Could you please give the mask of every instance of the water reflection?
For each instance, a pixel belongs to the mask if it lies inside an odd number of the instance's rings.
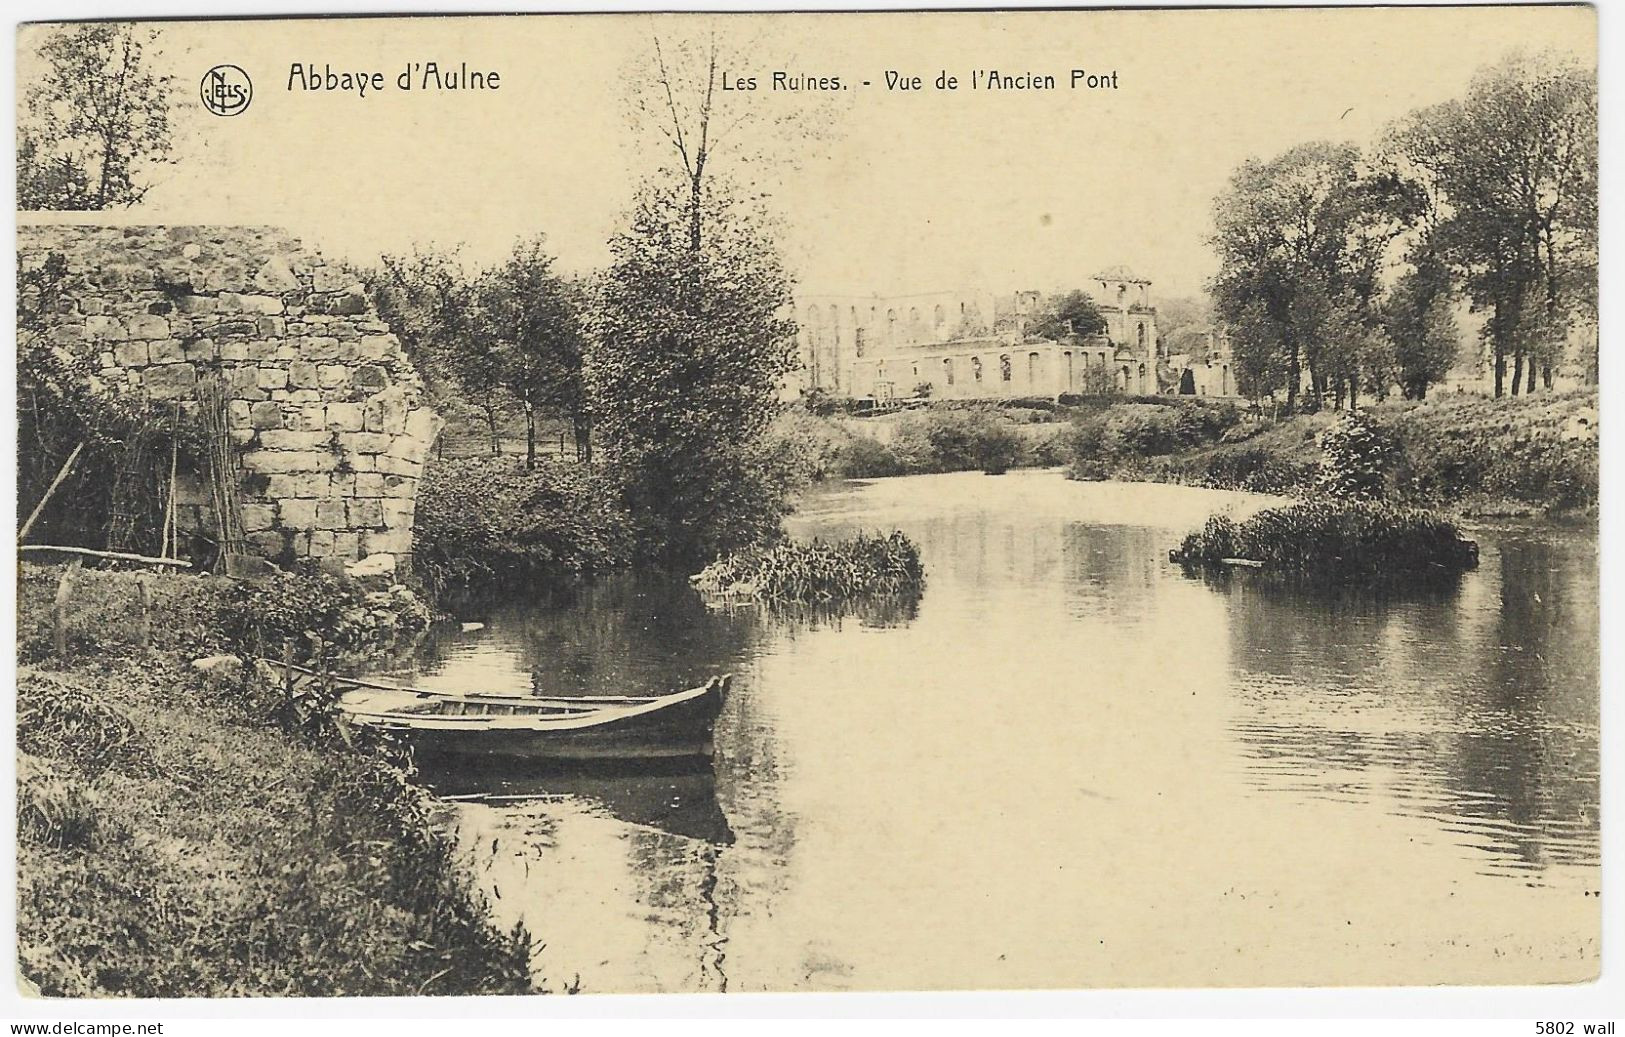
[[[1471,861],[1484,874],[1511,874],[1530,880],[1551,865],[1594,865],[1598,854],[1598,624],[1595,540],[1585,535],[1485,530],[1483,564],[1456,587],[1402,597],[1379,591],[1311,592],[1242,576],[1225,582],[1238,687],[1246,710],[1235,726],[1259,789],[1345,801],[1369,800],[1440,822],[1436,835],[1476,852]]]
[[[1243,577],[1216,584],[1185,578],[1166,551],[1212,511],[1264,507],[1266,499],[1174,487],[1068,483],[1050,474],[914,477],[838,487],[807,503],[793,530],[800,537],[900,527],[920,545],[929,583],[916,608],[850,613],[710,607],[680,579],[619,578],[577,595],[472,611],[485,630],[440,632],[418,662],[420,683],[571,695],[661,690],[731,670],[737,682],[716,723],[715,757],[703,772],[606,774],[450,773],[435,781],[454,802],[461,841],[503,921],[523,920],[542,941],[535,968],[556,987],[578,973],[589,992],[1207,984],[1217,961],[1238,963],[1223,981],[1259,984],[1581,979],[1597,958],[1597,684],[1595,536],[1552,530],[1480,530],[1481,566],[1454,586],[1421,594],[1309,593]]]
[[[571,767],[546,767],[511,760],[489,761],[425,761],[420,778],[437,794],[450,800],[514,804],[572,798],[596,804],[619,821],[717,845],[730,845],[735,839],[717,799],[716,775],[711,761],[646,761]]]

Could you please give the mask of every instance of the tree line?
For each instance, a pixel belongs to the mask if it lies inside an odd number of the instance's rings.
[[[1481,331],[1497,397],[1550,387],[1575,327],[1597,320],[1597,99],[1595,71],[1553,55],[1514,54],[1476,74],[1464,97],[1414,111],[1390,126],[1369,150],[1348,143],[1310,142],[1268,159],[1243,162],[1215,203],[1215,246],[1221,270],[1209,285],[1217,314],[1230,328],[1240,388],[1253,396],[1284,394],[1287,409],[1354,406],[1362,394],[1383,397],[1396,387],[1405,398],[1420,399],[1450,372],[1459,351],[1458,301],[1485,315]]]

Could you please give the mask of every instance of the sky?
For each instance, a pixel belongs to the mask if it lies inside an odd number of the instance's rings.
[[[496,261],[520,238],[543,232],[564,270],[601,268],[638,183],[664,156],[659,138],[633,133],[625,104],[658,35],[669,46],[716,31],[731,54],[726,74],[758,80],[757,91],[732,91],[722,103],[760,123],[735,135],[768,155],[750,166],[777,217],[787,265],[805,292],[899,294],[937,290],[1083,287],[1096,270],[1123,263],[1154,282],[1155,297],[1196,295],[1216,266],[1208,245],[1212,203],[1237,164],[1316,139],[1370,143],[1409,110],[1462,95],[1475,70],[1514,49],[1552,50],[1595,64],[1595,12],[1585,8],[1459,8],[685,16],[611,15],[160,23],[160,66],[172,76],[177,161],[154,172],[154,187],[132,218],[170,222],[275,224],[331,255],[363,263],[419,245],[460,246],[471,263]],[[208,114],[198,96],[203,72],[220,62],[242,66],[255,86],[249,109],[229,119]],[[411,62],[499,72],[496,91],[399,91],[394,81]],[[294,62],[321,70],[382,72],[387,88],[368,94],[286,89]],[[971,91],[974,71],[1052,73],[1056,91]],[[817,93],[770,90],[772,72],[840,78],[847,89]],[[27,90],[39,28],[19,32],[19,90]],[[1117,89],[1070,90],[1071,69],[1116,74]],[[923,91],[887,90],[886,72],[922,77]],[[819,132],[807,137],[775,126],[800,119]],[[959,77],[958,91],[933,88],[942,72]]]

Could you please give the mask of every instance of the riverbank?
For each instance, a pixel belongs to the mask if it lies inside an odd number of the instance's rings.
[[[1423,402],[1393,401],[1366,409],[1381,436],[1378,461],[1386,497],[1397,504],[1446,509],[1474,518],[1562,515],[1595,511],[1599,480],[1597,393],[1591,390],[1495,400],[1476,396],[1443,396]],[[1063,441],[1069,475],[1074,478],[1162,482],[1303,496],[1315,492],[1321,473],[1320,435],[1336,418],[1330,411],[1273,422],[1236,413],[1213,431],[1186,439],[1113,435],[1113,423],[1147,425],[1147,419],[1123,413],[1157,405],[1124,404],[1091,418],[1078,419]]]
[[[472,887],[435,815],[437,806],[382,749],[353,749],[315,709],[291,713],[275,692],[225,660],[205,671],[191,664],[200,655],[250,652],[250,630],[272,637],[307,625],[331,644],[361,655],[416,630],[421,618],[402,589],[368,592],[332,581],[287,576],[253,588],[207,575],[143,574],[149,613],[142,623],[137,574],[78,571],[65,627],[66,656],[55,655],[52,604],[62,567],[24,565],[19,590],[18,772],[18,965],[24,978],[45,996],[174,997],[500,994],[533,992],[530,936],[521,929],[500,931]]]

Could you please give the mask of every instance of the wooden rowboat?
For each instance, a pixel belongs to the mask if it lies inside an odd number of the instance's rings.
[[[344,695],[339,705],[354,724],[399,733],[421,754],[431,756],[516,757],[540,760],[578,761],[701,757],[711,755],[712,728],[732,679],[724,674],[691,689],[657,696],[530,697],[448,692],[350,677],[327,677]],[[315,670],[263,659],[284,682],[298,684],[321,679]]]

